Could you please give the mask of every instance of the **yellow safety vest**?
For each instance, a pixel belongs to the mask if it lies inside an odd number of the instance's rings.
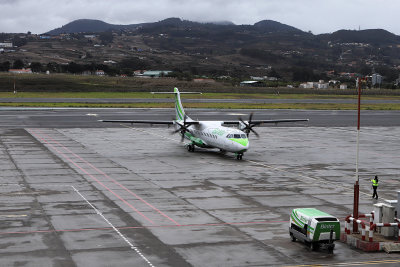
[[[372,181],[372,186],[374,186],[378,187],[378,182],[374,179],[370,180]]]

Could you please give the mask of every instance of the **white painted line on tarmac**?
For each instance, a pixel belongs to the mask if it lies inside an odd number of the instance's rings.
[[[143,255],[139,249],[135,246],[118,230],[103,214],[86,199],[74,186],[71,186],[76,193],[83,199],[84,199],[87,204],[93,208],[95,212],[103,218],[113,229],[130,247],[133,250],[150,266],[153,267],[155,266]]]

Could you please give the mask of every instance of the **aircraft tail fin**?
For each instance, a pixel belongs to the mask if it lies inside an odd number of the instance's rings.
[[[180,95],[180,94],[203,94],[200,92],[182,92],[180,93],[177,87],[175,87],[173,92],[175,99],[175,104],[176,120],[185,120],[185,116],[188,121],[193,121],[186,115],[181,102]],[[153,94],[171,94],[171,92],[150,92]]]
[[[184,120],[185,114],[185,112],[182,105],[180,97],[180,93],[177,87],[175,87],[174,90],[175,104],[176,120]]]

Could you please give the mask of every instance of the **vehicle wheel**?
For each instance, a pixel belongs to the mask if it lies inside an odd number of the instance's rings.
[[[318,250],[319,248],[319,244],[317,243],[311,242],[310,245],[311,250],[314,251]]]
[[[190,153],[191,151],[191,146],[189,145],[187,145],[187,149]]]
[[[292,233],[290,233],[290,237],[292,242],[295,242],[296,240],[296,239]]]

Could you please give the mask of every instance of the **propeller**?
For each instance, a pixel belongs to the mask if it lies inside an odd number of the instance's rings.
[[[184,138],[184,134],[188,131],[188,127],[191,126],[186,124],[186,120],[187,116],[185,114],[184,117],[183,124],[180,123],[176,121],[175,123],[180,126],[178,127],[181,127],[171,133],[172,134],[174,134],[180,132],[181,134],[181,142],[183,142]]]
[[[256,131],[252,129],[253,127],[259,124],[260,123],[252,123],[253,111],[249,116],[249,118],[247,122],[245,121],[240,117],[239,116],[239,120],[242,124],[242,130],[246,133],[247,137],[249,136],[250,132],[254,133],[258,138],[259,136],[259,135]]]

